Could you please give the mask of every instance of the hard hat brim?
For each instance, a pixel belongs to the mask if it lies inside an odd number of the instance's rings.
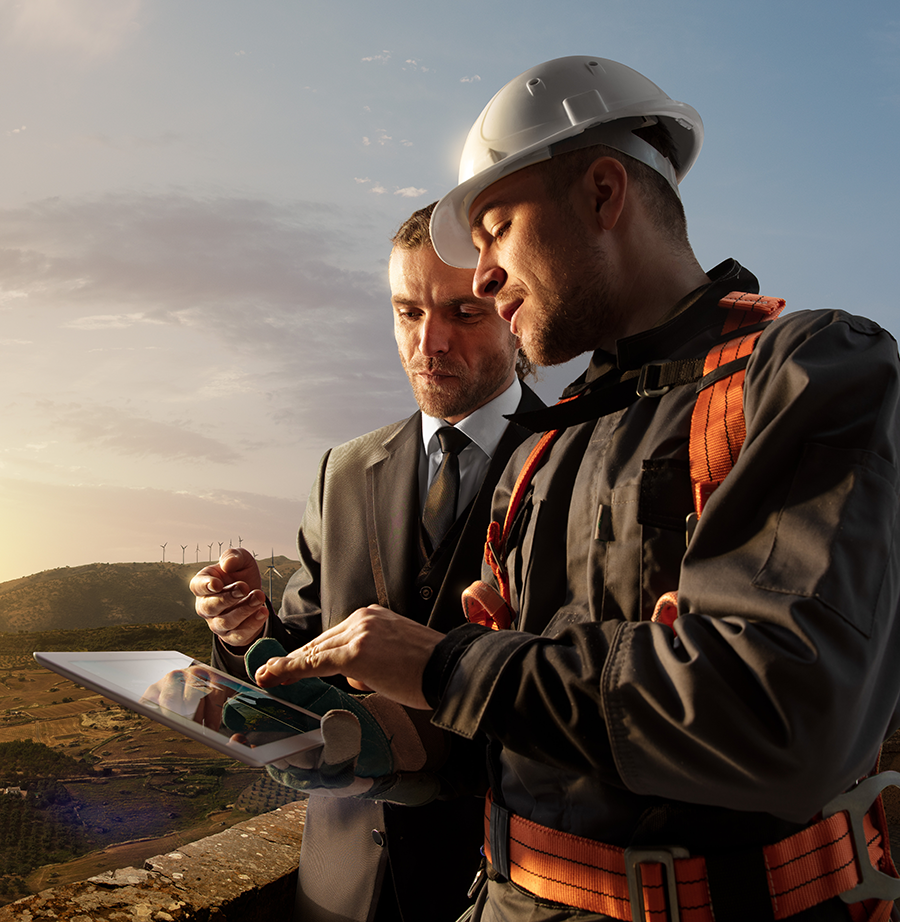
[[[461,268],[476,268],[479,254],[472,239],[469,221],[469,212],[473,203],[484,190],[506,176],[526,167],[550,159],[551,155],[549,146],[542,144],[530,151],[497,163],[457,186],[441,199],[435,207],[431,219],[430,230],[433,247],[440,259],[449,265]]]

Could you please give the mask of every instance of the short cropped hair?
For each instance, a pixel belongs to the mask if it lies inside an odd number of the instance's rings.
[[[434,202],[429,205],[416,211],[404,221],[391,239],[393,247],[405,250],[415,250],[425,247],[433,248],[430,232],[430,219],[438,202]],[[537,378],[535,365],[519,350],[516,361],[516,373],[521,380],[530,375]]]
[[[581,178],[595,160],[607,156],[617,160],[625,166],[630,179],[640,188],[652,219],[657,228],[668,235],[677,248],[689,247],[686,218],[682,202],[665,177],[653,168],[618,150],[601,143],[565,152],[565,142],[561,142],[561,151],[548,160],[536,165],[541,172],[550,192],[557,198],[567,194],[574,183]],[[632,132],[652,146],[672,163],[674,170],[680,166],[672,137],[666,126],[659,121]]]
[[[391,239],[392,245],[401,249],[414,250],[427,246],[432,247],[430,232],[430,222],[432,214],[437,204],[436,200],[429,205],[414,212],[410,217],[406,219]]]

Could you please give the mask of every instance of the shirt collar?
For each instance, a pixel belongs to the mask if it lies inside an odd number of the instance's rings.
[[[492,458],[508,424],[506,416],[515,412],[521,399],[521,384],[515,376],[510,386],[499,395],[483,406],[473,412],[456,424],[456,428],[464,432],[488,457]],[[426,455],[436,448],[430,444],[438,429],[449,424],[445,420],[428,416],[422,413],[422,437]]]

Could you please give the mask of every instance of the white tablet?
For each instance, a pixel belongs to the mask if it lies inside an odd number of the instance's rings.
[[[34,652],[36,662],[81,685],[93,689],[124,706],[180,732],[248,765],[260,767],[302,751],[322,745],[320,716],[274,697],[266,691],[175,651],[117,651],[113,652]]]

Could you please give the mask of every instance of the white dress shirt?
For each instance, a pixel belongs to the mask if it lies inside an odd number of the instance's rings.
[[[521,398],[521,386],[517,377],[507,389],[491,401],[464,418],[455,426],[470,438],[472,442],[459,454],[460,484],[456,515],[460,514],[477,494],[498,445],[508,424],[504,416],[515,412]],[[443,456],[436,433],[439,428],[450,425],[444,419],[430,417],[422,414],[422,448],[419,466],[420,508],[424,509],[428,489],[441,463]]]

